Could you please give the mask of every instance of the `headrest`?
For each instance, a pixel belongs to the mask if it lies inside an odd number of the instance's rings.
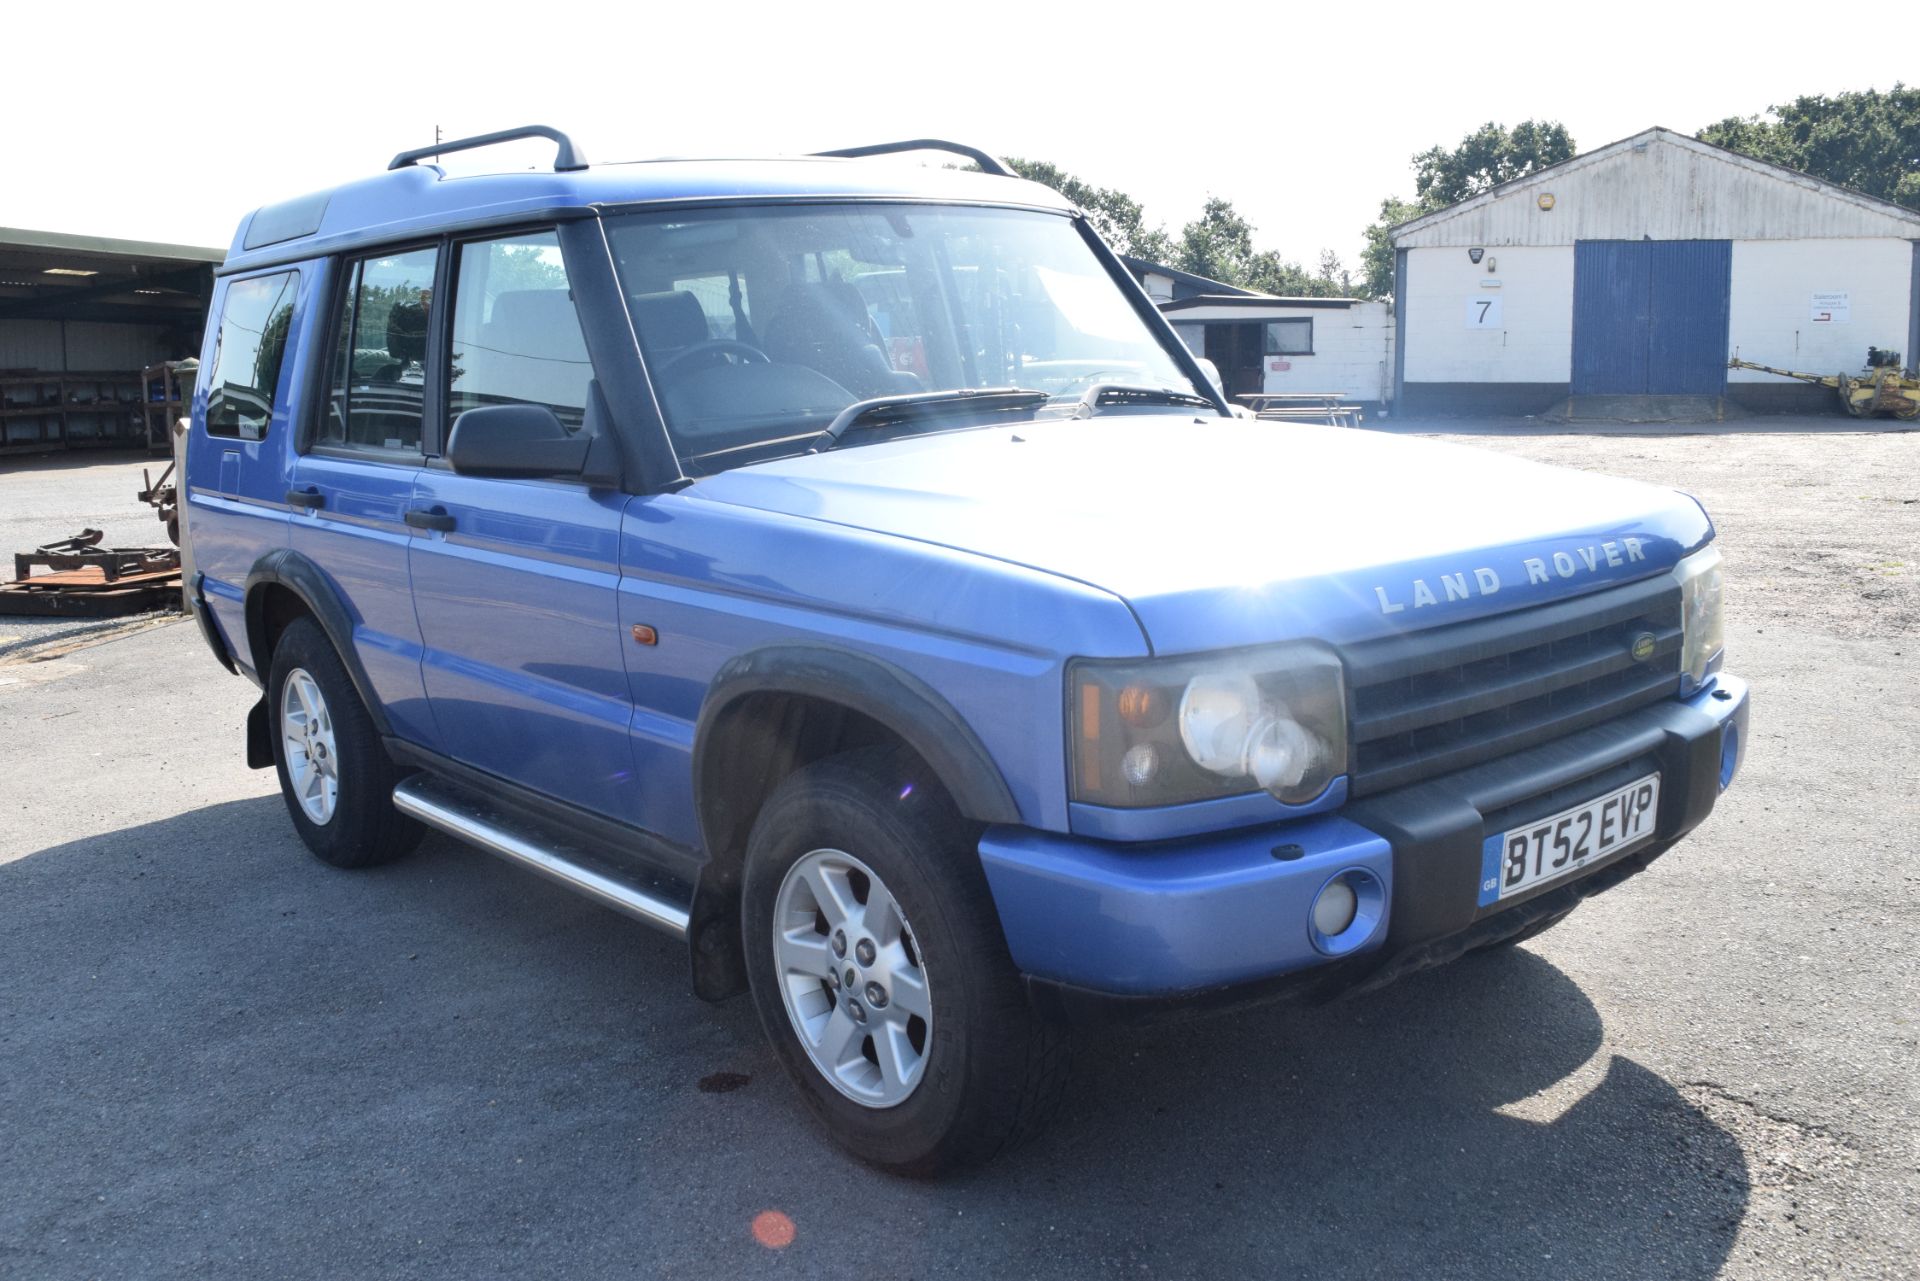
[[[839,280],[817,281],[792,285],[783,296],[781,310],[783,316],[804,317],[808,324],[829,320],[857,326],[864,330],[869,319],[865,303],[855,287]]]
[[[687,347],[712,338],[706,317],[697,297],[689,291],[679,290],[636,295],[630,299],[631,310],[643,347],[650,351],[668,350]]]
[[[487,326],[487,342],[497,350],[513,354],[584,361],[585,353],[580,324],[567,289],[506,291],[496,296]]]

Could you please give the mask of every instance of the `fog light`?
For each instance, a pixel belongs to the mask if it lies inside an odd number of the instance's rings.
[[[1315,896],[1308,911],[1307,932],[1314,948],[1326,956],[1342,956],[1366,947],[1381,934],[1387,912],[1386,886],[1378,875],[1365,867],[1350,867],[1329,878]]]
[[[1323,888],[1313,904],[1312,913],[1313,927],[1323,936],[1331,938],[1342,933],[1352,924],[1358,908],[1358,900],[1353,888],[1345,879],[1336,879]]]
[[[1723,731],[1722,748],[1719,773],[1719,788],[1723,791],[1730,785],[1737,770],[1739,762],[1739,735],[1737,723],[1730,721]]]

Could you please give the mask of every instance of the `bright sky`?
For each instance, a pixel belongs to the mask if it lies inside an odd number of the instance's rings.
[[[1452,144],[1485,120],[1560,119],[1584,150],[1657,124],[1685,131],[1804,93],[1890,87],[1903,74],[1917,78],[1912,41],[1892,37],[1887,4],[1788,6],[1667,3],[1426,5],[1233,3],[1046,6],[1041,0],[814,4],[656,3],[591,9],[564,5],[236,4],[183,2],[134,22],[123,7],[68,3],[13,6],[0,93],[0,225],[225,246],[240,216],[259,204],[377,172],[396,151],[448,138],[538,121],[568,130],[596,162],[664,155],[778,154],[919,136],[953,137],[999,154],[1050,160],[1092,182],[1129,191],[1172,229],[1197,213],[1207,194],[1225,195],[1256,227],[1256,244],[1311,265],[1325,246],[1352,263],[1383,194],[1412,195],[1410,155],[1435,143]],[[518,164],[546,163],[544,148],[494,154]]]

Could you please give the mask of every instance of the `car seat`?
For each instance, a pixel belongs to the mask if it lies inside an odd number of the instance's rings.
[[[570,428],[580,425],[592,374],[581,326],[567,289],[505,291],[494,298],[490,316],[473,339],[456,343],[457,379],[454,386],[455,402],[468,401],[467,405],[524,402],[546,405]]]
[[[763,330],[765,351],[774,362],[803,365],[829,377],[861,399],[924,390],[917,376],[892,369],[858,291],[840,281],[801,283],[789,288],[778,310]]]
[[[656,367],[678,352],[712,337],[705,313],[697,297],[690,291],[677,290],[636,295],[629,298],[630,310],[645,354]]]

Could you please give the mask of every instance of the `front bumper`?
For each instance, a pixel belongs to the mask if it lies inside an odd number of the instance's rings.
[[[1011,827],[988,828],[979,849],[1014,961],[1032,982],[1077,1004],[1088,999],[1186,1007],[1214,998],[1305,990],[1320,995],[1385,981],[1518,932],[1645,868],[1703,820],[1739,768],[1747,740],[1748,696],[1745,682],[1723,673],[1698,694],[1648,707],[1545,746],[1353,804],[1334,814],[1201,838],[1133,847]],[[1654,840],[1592,865],[1576,876],[1482,908],[1477,900],[1486,837],[1598,795],[1656,768],[1663,778]],[[1344,875],[1379,885],[1385,905],[1364,927],[1328,941],[1309,926],[1313,901],[1329,880]]]

